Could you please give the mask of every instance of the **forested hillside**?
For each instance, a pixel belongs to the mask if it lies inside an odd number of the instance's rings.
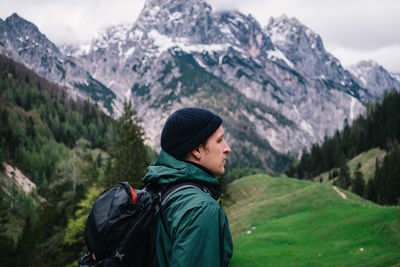
[[[26,68],[5,57],[0,55],[0,165],[2,169],[0,176],[0,212],[1,216],[0,227],[0,248],[1,266],[65,266],[75,261],[84,249],[83,232],[85,219],[91,205],[105,188],[119,181],[126,180],[139,187],[149,161],[143,141],[143,131],[132,107],[129,103],[125,104],[123,114],[118,120],[114,120],[105,114],[96,106],[87,101],[68,98],[64,89],[42,78]],[[36,190],[28,194],[15,185],[15,172],[9,178],[4,172],[5,164],[15,167],[36,184]],[[128,145],[125,140],[138,140]]]
[[[345,189],[349,189],[366,198],[381,204],[391,205],[395,205],[399,203],[400,193],[400,148],[399,144],[400,136],[400,93],[393,90],[385,94],[382,100],[369,105],[367,109],[367,113],[355,120],[351,126],[346,121],[343,131],[337,131],[333,137],[326,138],[322,145],[314,144],[309,151],[304,150],[300,161],[291,165],[286,171],[286,175],[302,179],[310,179],[330,170],[329,179],[333,179],[335,184]],[[347,165],[347,161],[362,153],[377,147],[386,151],[386,155],[382,161],[376,160],[374,177],[366,182],[361,171],[361,162],[355,172],[351,174]]]
[[[67,151],[76,145],[77,140],[83,138],[91,143],[90,147],[95,147],[106,150],[107,138],[110,134],[112,119],[101,112],[87,101],[77,101],[67,98],[65,91],[57,85],[51,83],[4,56],[0,56],[0,98],[1,104],[0,108],[1,154],[2,159],[10,161],[32,179],[40,188],[39,192],[45,194],[49,182],[54,173],[56,162],[63,157]]]

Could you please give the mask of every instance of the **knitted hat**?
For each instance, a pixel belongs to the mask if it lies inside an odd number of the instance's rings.
[[[206,109],[190,107],[191,108],[183,108],[176,111],[169,116],[163,127],[161,135],[161,147],[164,151],[178,159],[180,159],[195,148],[206,141],[219,127],[222,123],[221,117]]]

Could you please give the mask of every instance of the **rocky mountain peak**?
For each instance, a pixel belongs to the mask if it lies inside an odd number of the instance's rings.
[[[0,23],[0,51],[17,62],[21,63],[33,70],[41,76],[51,81],[67,87],[69,92],[72,97],[82,97],[86,98],[91,97],[95,102],[99,102],[111,115],[113,113],[115,94],[108,88],[99,82],[89,74],[87,70],[81,67],[80,63],[69,57],[65,57],[60,51],[58,47],[54,44],[43,34],[39,30],[35,25],[14,13],[14,14],[7,18],[4,23]]]
[[[8,51],[16,51],[13,57],[34,69],[50,80],[66,84],[81,95],[90,97],[118,117],[124,99],[131,100],[140,117],[145,121],[146,137],[149,145],[158,150],[162,123],[170,112],[183,106],[201,106],[219,112],[227,119],[231,142],[235,144],[237,153],[233,162],[238,166],[247,163],[253,166],[263,166],[267,169],[276,169],[283,158],[279,159],[280,152],[296,155],[305,147],[324,138],[343,126],[344,119],[352,120],[364,110],[361,92],[363,88],[353,81],[354,77],[341,66],[340,62],[326,51],[319,36],[296,19],[285,16],[271,19],[267,27],[263,28],[252,16],[235,11],[212,12],[211,7],[203,1],[189,0],[170,1],[148,0],[135,23],[131,25],[119,25],[111,27],[93,38],[91,42],[79,48],[84,53],[69,53],[70,57],[49,57],[48,51],[42,46],[41,53],[34,54],[26,61],[17,45],[4,45]],[[5,24],[0,22],[0,37],[4,30]],[[24,39],[26,35],[21,35],[16,38]],[[253,158],[263,162],[253,162]],[[0,45],[5,42],[0,38]]]
[[[5,23],[11,27],[13,27],[16,29],[25,29],[31,31],[39,31],[38,29],[35,25],[19,16],[17,13],[13,13],[12,15],[7,18],[6,17]]]
[[[391,73],[392,76],[399,82],[400,82],[400,73]]]
[[[382,68],[378,63],[372,60],[363,60],[361,61],[355,65],[354,65],[349,68],[352,69],[355,67],[361,68],[365,71],[370,71],[374,69],[381,68]]]
[[[173,0],[164,1],[158,0],[148,0],[145,5],[138,18],[136,24],[138,28],[148,30],[154,30],[163,35],[171,37],[174,40],[178,38],[186,38],[192,43],[211,43],[210,37],[216,35],[212,32],[217,28],[213,23],[211,16],[211,7],[205,1],[191,0],[186,1],[182,0],[177,1]]]
[[[223,35],[223,39],[232,44],[248,48],[246,49],[253,58],[257,58],[261,54],[273,49],[273,45],[271,41],[268,36],[266,36],[262,28],[258,22],[250,15],[247,16],[237,11],[222,11],[215,15],[217,20],[220,30]]]
[[[319,35],[299,22],[296,18],[290,18],[285,15],[281,16],[276,18],[270,18],[269,22],[265,29],[271,40],[276,47],[283,52],[290,61],[304,73],[310,77],[323,75],[314,69],[312,73],[308,70],[309,65],[303,64],[312,62],[303,62],[312,55],[312,61],[324,61],[331,60],[328,56],[321,39]]]
[[[35,25],[19,16],[17,13],[13,13],[12,15],[6,18],[4,26],[5,26],[0,33],[0,41],[6,41],[11,42],[17,47],[18,51],[14,51],[20,54],[25,52],[29,50],[38,50],[38,46],[39,48],[45,47],[50,53],[55,54],[60,54],[60,52],[56,45],[47,39],[45,35],[43,35]]]
[[[400,90],[400,82],[395,75],[391,74],[380,65],[376,62],[371,60],[363,60],[356,64],[351,66],[348,68],[351,73],[355,77],[359,84],[369,89],[373,96],[377,97],[381,96],[383,91],[394,88],[397,90]]]
[[[279,17],[271,17],[267,25],[267,29],[266,29],[270,35],[270,36],[274,43],[285,42],[286,42],[291,39],[293,39],[292,36],[301,34],[301,31],[306,27],[300,23],[296,18],[290,18],[286,15],[284,14]]]
[[[179,12],[182,13],[187,10],[193,9],[198,10],[200,9],[198,8],[203,8],[205,12],[210,12],[211,10],[211,6],[207,4],[204,0],[147,0],[142,11],[142,12],[147,11],[159,12],[162,9],[167,10],[171,13]]]
[[[352,80],[351,76],[342,66],[339,60],[325,50],[321,37],[309,28],[302,24],[295,18],[290,18],[285,15],[279,17],[270,19],[268,24],[264,29],[266,33],[270,38],[274,46],[283,53],[292,64],[294,69],[306,76],[315,79],[328,80],[342,87],[357,87]]]

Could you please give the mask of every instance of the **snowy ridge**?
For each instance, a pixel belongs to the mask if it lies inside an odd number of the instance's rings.
[[[259,124],[256,128],[259,135],[267,139],[271,146],[278,151],[284,153],[300,151],[311,142],[320,142],[324,136],[341,127],[344,119],[350,117],[350,105],[355,115],[363,110],[361,102],[346,92],[346,87],[351,85],[348,75],[341,67],[340,62],[325,51],[319,36],[295,19],[290,19],[285,16],[274,20],[279,26],[269,25],[265,30],[252,16],[248,16],[236,11],[224,11],[213,13],[211,7],[203,1],[183,0],[166,1],[148,0],[133,26],[110,30],[98,37],[86,56],[79,58],[86,64],[93,75],[111,88],[118,96],[117,106],[121,107],[122,99],[130,98],[147,125],[146,133],[148,142],[157,150],[160,123],[158,118],[167,116],[161,111],[167,112],[162,106],[160,111],[152,110],[160,105],[160,100],[175,96],[177,103],[167,102],[168,107],[178,107],[187,103],[188,99],[180,95],[185,89],[185,85],[179,79],[184,73],[175,62],[181,55],[186,54],[194,59],[199,66],[239,92],[252,101],[257,101],[273,113],[255,114],[245,112],[252,123]],[[279,126],[283,118],[297,123],[296,130],[287,126]],[[330,91],[326,89],[325,80],[334,82],[333,89],[341,92],[318,94]],[[326,120],[326,111],[344,110]],[[297,38],[301,40],[300,45],[290,41]],[[169,88],[171,81],[174,81],[174,89]],[[293,47],[301,49],[291,53]],[[263,115],[266,121],[259,121]],[[275,114],[272,110],[277,110],[279,115]]]
[[[400,81],[400,73],[391,73],[392,77],[394,77],[399,83]]]
[[[159,140],[162,124],[168,114],[175,109],[189,105],[198,105],[220,112],[238,129],[232,129],[231,142],[240,146],[240,151],[253,154],[255,158],[265,160],[264,167],[280,153],[288,153],[297,157],[302,149],[322,140],[342,127],[345,119],[350,122],[366,109],[363,104],[382,91],[382,79],[373,81],[362,73],[385,73],[375,65],[368,66],[368,71],[354,70],[353,74],[343,68],[339,60],[326,51],[319,35],[295,19],[284,16],[272,18],[264,28],[251,16],[235,11],[212,12],[212,7],[202,0],[147,0],[136,22],[132,24],[118,25],[110,27],[93,37],[91,41],[83,45],[62,47],[63,54],[46,39],[42,42],[32,34],[18,33],[12,41],[2,33],[3,25],[0,20],[0,40],[7,52],[53,81],[70,85],[72,94],[94,98],[98,103],[112,108],[114,117],[119,115],[124,100],[130,100],[145,122],[146,143],[159,151]],[[40,57],[46,55],[48,59],[44,66],[40,66]],[[29,57],[36,48],[38,57]],[[23,57],[17,55],[24,52],[24,47],[29,50]],[[392,80],[398,82],[394,74],[389,74]],[[102,98],[98,99],[97,92],[103,92]]]
[[[177,38],[174,40],[168,36],[161,34],[154,29],[147,35],[154,40],[154,44],[158,47],[158,56],[163,52],[171,48],[179,48],[184,51],[188,53],[199,52],[197,53],[206,52],[218,52],[227,50],[227,49],[232,46],[228,43],[222,44],[190,44],[190,40],[186,38]]]
[[[274,50],[269,50],[268,53],[268,58],[275,61],[279,60],[283,60],[288,66],[292,68],[294,67],[293,63],[289,60],[287,58],[280,50],[276,49]]]
[[[394,88],[395,90],[400,91],[400,82],[398,78],[394,75],[386,70],[380,65],[378,63],[371,60],[366,61],[360,61],[358,64],[350,66],[348,69],[357,81],[363,86],[369,89],[369,92],[375,97],[380,97],[385,90],[390,90]]]
[[[299,22],[296,18],[290,18],[285,15],[275,18],[270,18],[268,25],[264,29],[265,33],[269,36],[274,46],[282,52],[288,60],[292,63],[291,67],[308,77],[315,78],[325,79],[333,81],[344,86],[352,86],[351,77],[342,67],[339,60],[327,52],[319,35]]]
[[[107,107],[105,111],[112,114],[113,101],[115,96],[111,90],[107,88],[89,74],[87,70],[83,68],[81,64],[73,58],[64,55],[57,46],[56,46],[42,34],[36,26],[20,17],[16,13],[4,20],[5,22],[0,21],[0,41],[4,46],[5,54],[17,62],[21,63],[33,70],[41,76],[51,81],[67,87],[70,95],[75,98],[80,97],[84,98],[93,97],[94,101]],[[66,50],[71,49],[66,46]]]
[[[103,49],[108,49],[110,45],[116,44],[120,46],[128,39],[132,39],[133,37],[132,33],[129,32],[133,24],[120,24],[113,26],[109,27],[93,36],[91,40],[83,44],[75,46],[72,45],[63,47],[63,51],[65,55],[76,57],[83,56],[87,55],[93,51],[97,51]],[[133,53],[133,51],[129,51],[129,53]]]

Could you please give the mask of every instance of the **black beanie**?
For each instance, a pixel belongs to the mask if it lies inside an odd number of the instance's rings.
[[[161,135],[161,149],[178,159],[182,159],[186,154],[207,140],[219,127],[222,123],[221,117],[206,109],[190,107],[191,108],[183,108],[176,111],[169,116],[163,127]]]

